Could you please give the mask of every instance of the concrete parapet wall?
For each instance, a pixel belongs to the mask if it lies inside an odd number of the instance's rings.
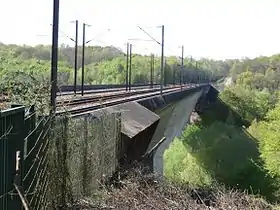
[[[148,109],[152,111],[158,112],[158,110],[162,109],[167,106],[173,103],[175,103],[183,99],[189,95],[193,93],[206,88],[210,86],[206,85],[205,86],[195,87],[187,89],[180,91],[181,90],[174,92],[164,94],[161,96],[152,97],[143,99],[137,100],[137,102]]]

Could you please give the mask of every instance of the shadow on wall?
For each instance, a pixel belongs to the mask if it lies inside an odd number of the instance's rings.
[[[205,98],[200,101],[200,105],[196,109],[202,120],[198,125],[191,125],[194,127],[185,132],[182,139],[185,146],[192,156],[196,158],[198,163],[204,168],[219,182],[231,187],[249,191],[251,193],[259,194],[265,196],[270,200],[274,200],[273,191],[275,190],[273,186],[272,179],[264,170],[259,155],[257,140],[255,139],[240,126],[248,126],[248,122],[246,122],[226,104],[218,98],[210,104],[208,102]]]

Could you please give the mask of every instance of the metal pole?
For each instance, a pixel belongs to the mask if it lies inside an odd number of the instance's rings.
[[[128,78],[129,64],[129,46],[130,48],[129,43],[127,43],[127,47],[126,60],[126,91],[128,91]]]
[[[179,79],[179,83],[182,90],[182,66],[180,66]]]
[[[76,20],[76,30],[75,45],[75,68],[74,72],[75,70],[74,75],[74,93],[76,94],[77,78],[78,62],[78,58],[77,60],[78,54],[78,20]]]
[[[154,54],[152,54],[152,87],[153,89],[154,77],[154,62],[155,58],[154,60]]]
[[[175,70],[174,65],[172,65],[173,77],[173,85],[177,84],[176,83],[176,74]]]
[[[85,57],[84,59],[85,51],[85,29],[86,25],[87,24],[83,23],[83,38],[82,53],[82,88],[81,92],[83,97],[84,93],[84,61]]]
[[[52,40],[52,48],[51,67],[51,113],[54,113],[55,115],[56,109],[56,103],[57,83],[57,74],[58,54],[58,46],[59,20],[59,0],[54,0],[53,3],[53,22],[52,27],[53,25]]]
[[[152,85],[153,81],[152,83],[153,77],[152,72],[153,74],[152,70],[153,72],[153,54],[151,54],[151,61],[150,66],[151,64],[150,69],[150,88],[153,88],[153,83]]]
[[[196,67],[196,73],[198,69],[198,62],[196,60],[196,65],[195,69]],[[199,80],[199,75],[198,73],[197,80],[198,85],[200,81],[199,82],[200,78]]]
[[[161,79],[160,86],[160,92],[162,95],[163,87],[163,79],[164,63],[164,25],[162,25],[162,35],[161,50],[161,76],[160,81]]]
[[[167,72],[166,69],[167,64],[166,60],[167,60],[165,56],[164,63],[164,86],[168,85],[167,84],[167,79],[166,76],[167,78],[166,73]]]
[[[189,80],[190,85],[192,81],[192,55],[190,58],[189,70],[190,68]]]
[[[129,65],[129,92],[131,89],[131,80],[132,66],[132,44],[130,44],[130,49],[129,58],[130,56]]]
[[[184,61],[184,46],[182,46],[181,59],[181,77],[182,75],[183,77],[183,73]],[[181,89],[182,89],[182,81],[181,80]],[[181,78],[181,79],[182,80],[182,76]]]

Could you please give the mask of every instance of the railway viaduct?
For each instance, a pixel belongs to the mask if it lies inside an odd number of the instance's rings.
[[[124,142],[125,148],[123,148],[127,161],[136,161],[145,157],[146,162],[155,173],[162,175],[163,173],[163,155],[165,150],[170,144],[176,135],[180,134],[189,121],[190,117],[192,113],[201,101],[204,103],[209,103],[217,98],[218,94],[217,90],[209,84],[205,84],[185,89],[150,97],[120,104],[93,111],[93,114],[98,114],[98,112],[107,112],[111,113],[120,112],[121,116],[122,127],[121,130],[122,142]]]
[[[219,99],[217,90],[210,84],[188,85],[178,87],[172,87],[160,93],[157,89],[143,94],[143,87],[131,98],[124,96],[133,92],[124,93],[116,92],[108,95],[118,95],[118,99],[113,97],[113,101],[119,100],[113,103],[108,99],[106,103],[112,103],[107,107],[96,105],[96,101],[100,96],[95,93],[89,97],[91,102],[85,101],[91,107],[84,109],[84,98],[77,102],[82,102],[80,109],[84,111],[77,119],[81,123],[77,125],[73,122],[74,127],[69,126],[67,117],[58,118],[58,123],[53,126],[53,116],[43,116],[36,118],[36,111],[33,106],[29,108],[19,105],[14,105],[9,109],[0,111],[0,203],[1,209],[18,209],[22,202],[15,202],[9,195],[15,184],[24,188],[27,194],[36,188],[38,193],[27,198],[33,208],[45,203],[37,203],[42,199],[47,202],[44,196],[46,192],[49,174],[45,172],[48,168],[47,157],[59,165],[59,170],[51,176],[64,177],[57,183],[57,190],[64,195],[67,183],[66,175],[73,180],[71,189],[80,189],[75,193],[90,193],[87,189],[87,185],[95,186],[93,182],[97,179],[103,179],[103,175],[109,178],[119,168],[126,166],[135,161],[143,161],[155,173],[163,178],[163,155],[175,136],[180,134],[189,121],[193,111],[200,112],[208,108],[213,109],[210,104],[215,104]],[[112,121],[117,122],[108,133],[113,133],[114,137],[112,139],[102,136],[108,128],[96,127],[96,129],[103,129],[99,143],[94,140],[94,135],[99,136],[98,130],[91,131],[92,136],[88,136],[89,129],[95,129],[95,122],[86,120],[90,114],[92,120],[101,116],[105,113],[117,114],[120,121],[113,117]],[[48,155],[48,146],[50,142],[55,143],[55,148],[52,152],[58,151],[52,157]],[[221,118],[226,117],[228,108],[219,107],[218,111]],[[66,147],[67,143],[73,143],[70,154]],[[109,158],[108,165],[100,159]],[[110,147],[103,148],[105,140]],[[80,186],[80,182],[84,183],[81,189],[75,187]],[[89,171],[94,171],[94,176]],[[111,91],[105,90],[106,94]],[[117,145],[121,144],[120,150]],[[85,148],[89,146],[89,151]],[[96,90],[100,91],[100,87]]]

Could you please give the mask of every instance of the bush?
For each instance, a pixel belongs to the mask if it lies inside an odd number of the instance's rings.
[[[260,122],[254,122],[249,129],[249,131],[254,137],[258,139],[259,147],[259,149],[261,153],[261,157],[265,163],[265,167],[273,177],[280,177],[280,141],[279,143],[280,135],[279,131],[280,123],[280,104],[278,104],[275,109],[271,110],[267,115],[264,121]]]
[[[164,175],[169,179],[181,183],[188,183],[191,187],[206,186],[210,186],[212,182],[212,178],[206,171],[206,170],[201,167],[196,160],[187,150],[184,146],[182,140],[176,138],[172,143],[169,149],[166,150],[164,154]]]
[[[236,86],[233,88],[228,88],[220,94],[220,98],[227,104],[235,111],[240,114],[243,119],[252,122],[254,119],[261,120],[264,118],[268,110],[272,108],[273,102],[273,97],[269,92],[265,91],[260,91],[245,89],[241,87]]]

